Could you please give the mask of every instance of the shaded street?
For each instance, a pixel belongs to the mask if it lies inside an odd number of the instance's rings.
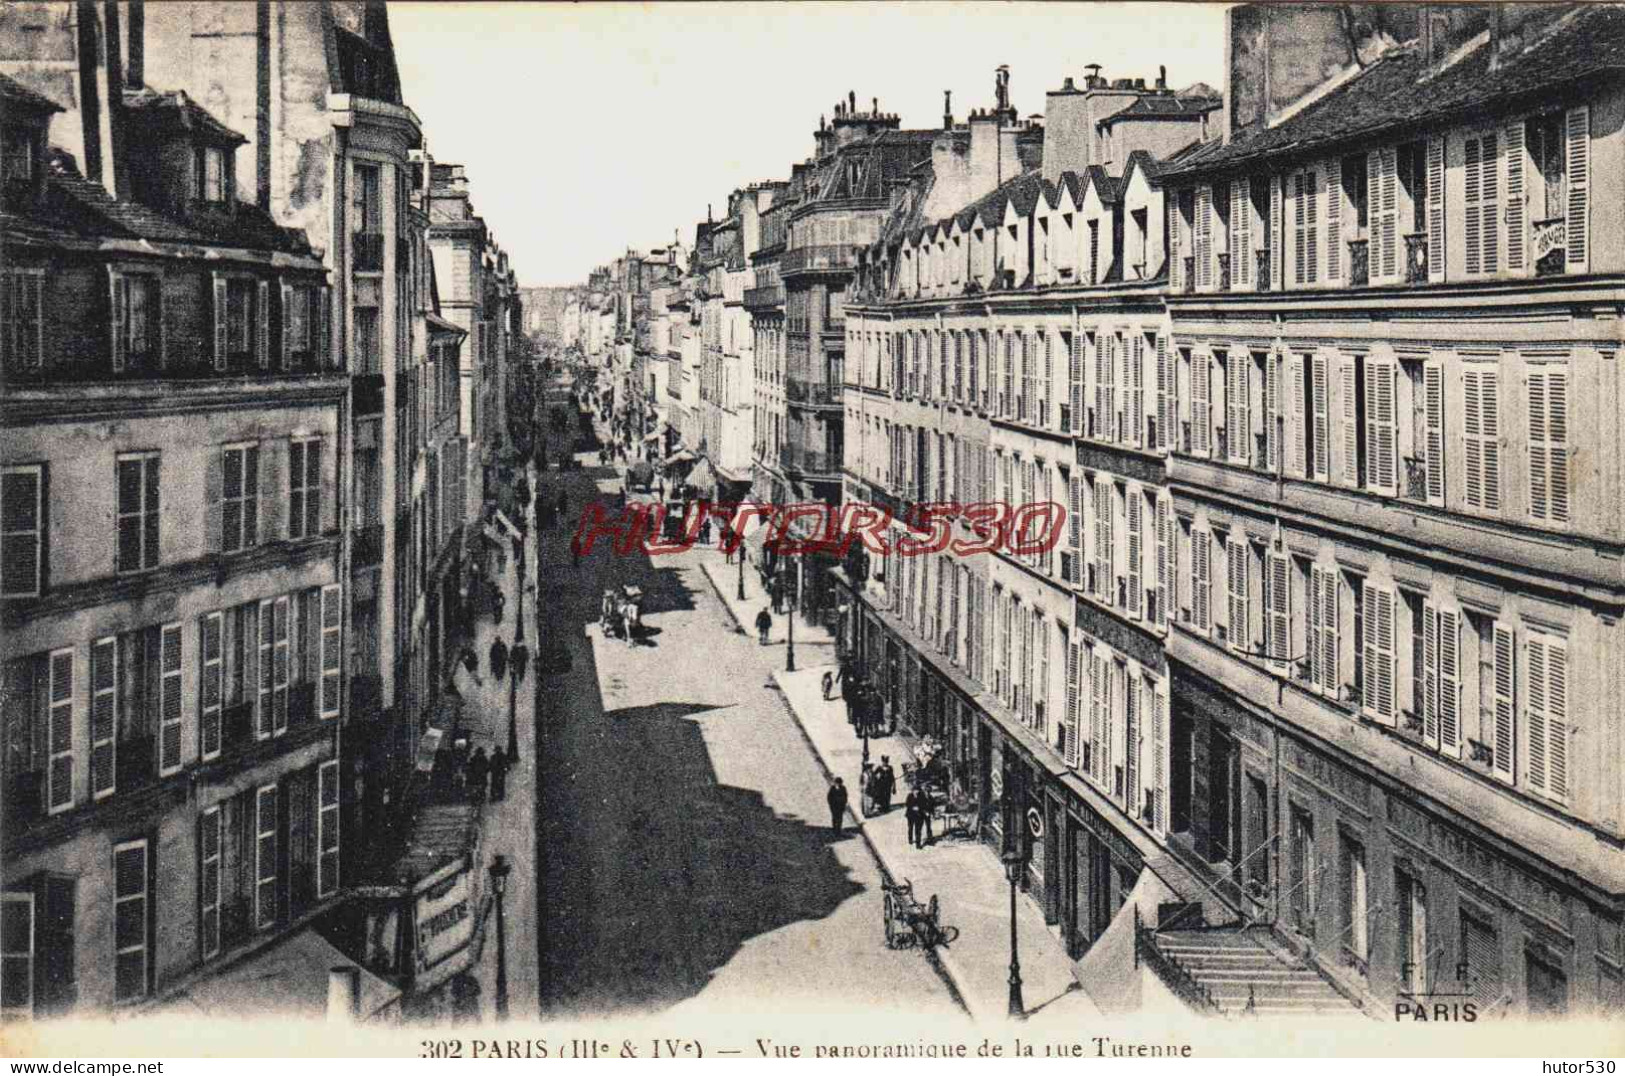
[[[785,659],[783,646],[762,647],[738,632],[700,570],[700,558],[721,556],[709,550],[662,558],[618,557],[602,544],[574,570],[570,564],[567,528],[541,530],[542,579],[537,629],[568,647],[570,668],[539,679],[538,853],[543,1014],[550,1017],[669,1010],[702,997],[704,1011],[818,1012],[904,1004],[922,1017],[958,1012],[944,984],[920,954],[888,951],[883,944],[879,872],[868,850],[849,827],[840,839],[830,834],[823,776],[770,680]],[[646,638],[640,646],[594,639],[599,595],[625,582],[643,587]],[[587,499],[600,493],[613,503],[619,476],[584,453],[589,469],[545,476],[541,495],[556,498],[563,481],[574,519]]]

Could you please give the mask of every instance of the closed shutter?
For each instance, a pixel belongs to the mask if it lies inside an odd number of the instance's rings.
[[[1269,176],[1269,237],[1268,241],[1271,287],[1275,290],[1284,290],[1284,234],[1283,189],[1282,178],[1279,174]]]
[[[1093,776],[1098,783],[1105,785],[1109,771],[1109,713],[1108,708],[1110,663],[1100,655],[1091,653],[1091,757],[1093,764]]]
[[[160,633],[160,696],[159,769],[160,775],[169,775],[180,770],[182,759],[182,629],[179,623],[162,626]]]
[[[1123,803],[1131,818],[1138,818],[1140,814],[1139,792],[1140,704],[1140,677],[1129,675],[1125,683],[1124,762],[1125,778]]]
[[[200,622],[200,657],[201,661],[199,694],[200,756],[204,761],[218,756],[222,746],[222,712],[224,683],[223,674],[223,614],[217,612],[205,615]]]
[[[1527,752],[1527,781],[1531,789],[1557,800],[1565,800],[1567,795],[1567,740],[1568,736],[1566,642],[1551,636],[1531,632],[1525,646]]]
[[[1444,374],[1442,364],[1436,361],[1428,361],[1424,367],[1425,455],[1425,490],[1427,503],[1438,506],[1444,505],[1445,491]]]
[[[199,943],[202,957],[207,958],[214,956],[221,950],[222,853],[224,829],[222,809],[217,806],[203,812],[199,819]]]
[[[148,843],[145,839],[114,845],[114,922],[115,968],[114,997],[116,1001],[127,1001],[143,997],[148,993],[149,969],[148,931],[150,910],[148,906],[149,880]]]
[[[1583,105],[1568,110],[1565,117],[1565,143],[1567,195],[1565,230],[1566,250],[1565,270],[1570,273],[1588,272],[1589,250],[1589,194],[1590,134],[1589,107]]]
[[[292,287],[286,282],[281,282],[279,292],[281,316],[280,321],[280,368],[285,371],[291,369],[292,365],[293,326],[292,321]]]
[[[1312,170],[1306,173],[1305,270],[1306,283],[1313,284],[1317,282],[1321,265],[1319,247],[1319,207],[1322,195],[1320,173]]]
[[[1392,723],[1394,716],[1394,593],[1366,582],[1362,588],[1363,605],[1364,657],[1362,703],[1367,713],[1387,723]]]
[[[1143,552],[1143,504],[1144,496],[1138,488],[1130,488],[1126,494],[1127,550],[1128,567],[1127,576],[1127,610],[1130,616],[1138,619],[1141,613]]]
[[[1515,771],[1516,733],[1515,702],[1514,635],[1510,629],[1498,622],[1493,625],[1493,720],[1491,744],[1493,753],[1492,770],[1496,777],[1506,783],[1512,783]]]
[[[1445,226],[1446,217],[1445,208],[1446,172],[1445,141],[1442,136],[1427,139],[1426,160],[1427,235],[1426,239],[1427,277],[1430,282],[1442,282],[1445,278]]]
[[[1384,283],[1399,283],[1405,270],[1401,255],[1398,223],[1399,213],[1397,151],[1396,147],[1386,147],[1376,152],[1379,163],[1379,186],[1367,192],[1374,211],[1370,233],[1373,241],[1371,255],[1372,276]]]
[[[1384,360],[1368,360],[1366,367],[1367,383],[1366,404],[1367,434],[1367,483],[1372,489],[1392,496],[1397,494],[1397,449],[1398,427],[1395,379],[1398,371],[1394,363]]]
[[[73,806],[75,798],[73,785],[74,775],[74,651],[71,647],[53,651],[49,656],[49,699],[47,784],[49,813],[55,813]]]
[[[1210,417],[1209,411],[1210,389],[1210,358],[1204,351],[1193,354],[1191,366],[1192,380],[1192,451],[1195,456],[1206,456],[1209,451]]]
[[[1132,335],[1132,344],[1128,356],[1130,367],[1128,373],[1129,413],[1127,421],[1130,428],[1127,440],[1132,445],[1139,446],[1146,443],[1145,400],[1145,387],[1144,378],[1145,360],[1144,335],[1137,332]]]
[[[1307,437],[1309,417],[1302,409],[1305,398],[1305,365],[1308,360],[1305,356],[1293,355],[1288,358],[1291,371],[1291,406],[1287,409],[1291,412],[1293,433],[1292,450],[1292,471],[1296,476],[1305,478],[1310,477],[1309,462],[1307,456]]]
[[[1254,282],[1253,275],[1252,195],[1250,178],[1232,182],[1231,207],[1230,217],[1233,236],[1230,246],[1233,280],[1238,287],[1251,288]]]
[[[1263,466],[1271,473],[1279,473],[1280,437],[1280,425],[1283,412],[1281,394],[1280,356],[1273,353],[1264,355],[1265,369],[1265,400],[1264,453]]]
[[[1167,627],[1170,597],[1171,567],[1169,554],[1171,541],[1170,531],[1171,523],[1168,498],[1159,495],[1155,504],[1157,609],[1155,620],[1157,627]]]
[[[94,799],[102,799],[116,790],[116,754],[118,686],[118,647],[116,637],[107,637],[93,642],[91,649],[91,708],[90,723],[91,745],[91,790]]]
[[[1466,989],[1481,1013],[1501,1002],[1503,997],[1500,940],[1494,928],[1464,911],[1460,918],[1461,930],[1461,951],[1465,967]]]
[[[264,929],[277,923],[278,883],[278,839],[277,810],[278,788],[273,784],[256,789],[255,805],[255,854],[254,923],[256,929]]]
[[[1204,530],[1192,531],[1193,561],[1193,617],[1197,630],[1207,633],[1211,626],[1209,605],[1211,580],[1210,571],[1210,534]]]
[[[1314,279],[1305,272],[1308,261],[1307,230],[1309,191],[1309,177],[1307,173],[1299,172],[1293,176],[1293,282],[1300,286]]]
[[[339,715],[341,689],[340,678],[342,585],[330,584],[322,587],[321,604],[321,662],[322,678],[320,698],[320,712],[323,719]]]
[[[1489,275],[1498,271],[1500,263],[1499,169],[1498,134],[1491,132],[1475,138],[1468,138],[1465,145],[1466,257],[1465,270],[1470,275]]]
[[[1336,571],[1311,566],[1311,588],[1309,618],[1309,640],[1312,681],[1324,692],[1336,696],[1340,687],[1338,664],[1338,596],[1339,582]]]
[[[114,372],[122,372],[127,366],[127,342],[128,278],[109,267],[108,271],[109,283],[111,339],[111,364]]]
[[[1459,754],[1461,735],[1460,715],[1461,705],[1460,638],[1460,617],[1456,611],[1440,609],[1438,613],[1437,641],[1438,649],[1438,727],[1440,752],[1454,756]]]
[[[1530,488],[1530,511],[1535,520],[1552,523],[1568,522],[1570,510],[1570,477],[1567,448],[1567,367],[1559,362],[1531,365],[1528,377]]]
[[[1330,382],[1327,356],[1316,355],[1312,357],[1313,433],[1313,479],[1328,481],[1331,473],[1330,466],[1329,394]]]
[[[1157,685],[1147,682],[1145,690],[1150,702],[1153,737],[1153,783],[1151,805],[1151,821],[1153,830],[1160,834],[1166,833],[1167,826],[1166,809],[1169,762],[1167,758],[1169,739],[1166,697],[1157,689]]]
[[[1498,368],[1493,364],[1476,364],[1464,371],[1464,414],[1465,500],[1469,507],[1490,511],[1499,511],[1499,449]]]
[[[45,529],[44,467],[20,467],[0,470],[0,595],[7,597],[34,597],[40,594],[42,587],[42,535]]]
[[[1174,196],[1168,199],[1170,232],[1169,239],[1169,287],[1173,293],[1178,294],[1185,288],[1183,261],[1185,246],[1185,223],[1178,195],[1182,192],[1172,192]],[[1080,283],[1093,284],[1096,278],[1096,268],[1093,262],[1093,250],[1091,250],[1091,262],[1087,271],[1079,274]]]
[[[1150,446],[1155,450],[1168,451],[1174,446],[1173,435],[1175,420],[1175,396],[1173,390],[1173,370],[1166,337],[1158,333],[1156,337],[1157,385],[1157,414],[1158,435],[1156,443]]]
[[[1229,642],[1234,649],[1245,652],[1249,646],[1247,585],[1249,553],[1245,539],[1230,538],[1226,544],[1226,563],[1228,587],[1228,618]]]
[[[1526,270],[1528,245],[1527,228],[1525,125],[1521,119],[1502,128],[1502,141],[1504,148],[1506,207],[1504,216],[1506,233],[1505,241],[1506,269],[1515,272]]]
[[[1075,584],[1080,581],[1082,557],[1083,529],[1083,476],[1075,473],[1070,476],[1069,483],[1068,543],[1071,554],[1072,572],[1068,582]]]
[[[1340,282],[1343,278],[1341,257],[1344,241],[1342,231],[1343,207],[1342,160],[1334,156],[1325,163],[1327,189],[1325,223],[1326,253],[1326,278],[1328,282]]]
[[[255,323],[255,339],[256,355],[260,369],[268,369],[270,364],[270,328],[269,281],[260,280],[256,286]]]
[[[1080,700],[1079,694],[1080,648],[1076,643],[1067,643],[1067,681],[1066,710],[1063,723],[1062,750],[1064,761],[1069,768],[1076,768],[1078,761],[1077,734]]]
[[[1290,656],[1290,575],[1288,558],[1284,555],[1270,554],[1267,559],[1267,575],[1265,583],[1265,594],[1268,607],[1266,631],[1266,644],[1269,656],[1272,660],[1285,662]]]
[[[1356,369],[1353,357],[1344,355],[1337,358],[1340,401],[1340,458],[1337,462],[1342,483],[1351,486],[1358,486],[1360,478],[1358,464],[1358,445],[1361,433],[1356,405]]]
[[[1196,288],[1205,290],[1212,285],[1211,213],[1212,190],[1210,186],[1200,185],[1196,189],[1195,211],[1196,215],[1194,261]]]
[[[336,759],[321,763],[318,769],[317,822],[317,897],[328,897],[337,892],[339,881],[340,826],[339,821],[339,764]]]

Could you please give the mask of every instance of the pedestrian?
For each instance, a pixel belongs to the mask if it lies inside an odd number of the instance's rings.
[[[487,794],[487,781],[490,769],[490,764],[483,747],[478,747],[466,764],[468,796],[476,802],[484,802]]]
[[[768,609],[764,606],[759,612],[754,622],[758,632],[760,645],[767,646],[772,619]]]
[[[911,847],[920,848],[920,835],[922,828],[922,815],[921,804],[922,794],[919,788],[915,787],[910,792],[905,802],[905,818],[907,823],[908,841]]]
[[[502,747],[498,746],[493,752],[490,759],[489,777],[490,787],[490,798],[492,802],[501,802],[505,799],[506,777],[510,762]]]
[[[725,523],[720,527],[719,542],[724,552],[726,565],[733,565],[734,547],[732,540],[732,529]]]
[[[492,642],[489,653],[489,667],[494,678],[499,681],[505,677],[510,652],[501,637],[497,637]]]
[[[529,658],[529,651],[527,645],[523,642],[517,642],[510,652],[510,659],[513,669],[515,682],[521,682],[525,679]]]
[[[784,593],[782,579],[776,575],[772,581],[771,590],[773,613],[783,615]]]
[[[920,842],[919,847],[923,848],[934,842],[933,830],[933,821],[934,803],[933,798],[929,790],[921,786],[919,790],[920,802]]]
[[[498,625],[502,622],[505,605],[505,596],[499,586],[492,584],[493,622]]]
[[[833,670],[825,670],[821,677],[821,690],[822,696],[825,701],[831,700],[835,681],[835,674]]]
[[[479,676],[477,669],[477,657],[471,647],[464,646],[461,653],[461,658],[465,668],[471,676],[475,678],[477,683],[483,683]]]
[[[841,777],[837,777],[827,793],[827,802],[830,812],[832,833],[836,836],[840,836],[846,808],[848,801],[848,794]]]
[[[896,775],[888,756],[882,755],[880,765],[877,771],[877,780],[880,786],[877,795],[879,813],[888,813],[895,788]]]

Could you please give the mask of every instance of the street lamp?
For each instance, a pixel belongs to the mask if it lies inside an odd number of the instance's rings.
[[[787,651],[786,672],[795,672],[794,629],[795,615],[798,596],[792,595],[787,608]],[[781,558],[781,571],[786,562]]]
[[[1008,847],[1001,858],[1005,867],[1010,886],[1010,963],[1009,976],[1008,1015],[1011,1019],[1023,1020],[1027,1019],[1022,994],[1022,987],[1017,942],[1017,885],[1025,867],[1026,858],[1023,852],[1021,836],[1012,830],[1007,838]],[[1018,824],[1018,819],[1011,817],[1007,822],[1007,828]]]
[[[738,558],[738,568],[737,599],[742,603],[746,598],[744,580],[744,568],[746,553],[742,535],[737,532],[732,532],[730,536],[740,538],[737,547],[734,551]]]
[[[496,854],[489,868],[491,882],[496,898],[497,924],[497,968],[495,1009],[498,1020],[507,1020],[509,1012],[506,966],[505,939],[504,891],[511,866],[505,854]]]

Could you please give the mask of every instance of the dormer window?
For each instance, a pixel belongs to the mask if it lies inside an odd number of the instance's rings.
[[[31,181],[37,169],[36,152],[37,140],[34,131],[26,127],[14,125],[6,125],[3,132],[3,153],[0,157],[0,179],[8,185],[15,180],[25,182]]]
[[[196,199],[204,204],[219,205],[227,201],[231,177],[226,153],[222,148],[214,146],[199,146],[196,151]]]

